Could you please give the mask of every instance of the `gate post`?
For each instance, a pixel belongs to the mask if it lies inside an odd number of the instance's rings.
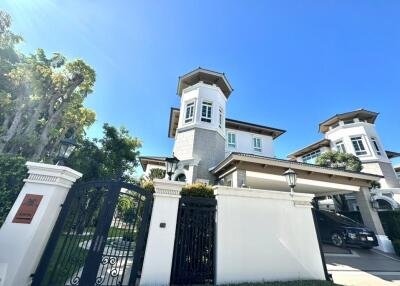
[[[63,166],[58,166],[40,163],[28,162],[27,163],[29,177],[24,180],[25,183],[6,219],[0,230],[0,271],[0,285],[15,286],[24,286],[30,284],[31,276],[35,271],[56,221],[63,202],[71,186],[82,174],[70,168]]]
[[[147,241],[144,260],[140,282],[140,286],[149,285],[169,285],[171,272],[176,229],[177,217],[180,196],[180,192],[185,183],[180,182],[156,179],[154,183],[155,187],[154,200],[151,219]]]

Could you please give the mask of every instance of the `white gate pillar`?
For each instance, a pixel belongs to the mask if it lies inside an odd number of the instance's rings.
[[[169,285],[171,272],[174,246],[177,217],[180,196],[180,192],[185,183],[165,180],[155,180],[154,184],[155,186],[154,201],[145,254],[140,282],[140,286],[151,285]]]
[[[72,185],[82,174],[70,168],[63,166],[58,166],[40,163],[28,162],[27,163],[29,177],[24,180],[25,183],[13,206],[0,230],[0,286],[22,286],[29,285],[31,281],[30,277],[35,271],[60,211],[60,206],[64,201],[69,190]],[[31,206],[37,206],[36,211],[31,211],[36,208]]]
[[[394,253],[394,249],[392,243],[387,236],[386,236],[378,214],[377,210],[371,206],[371,196],[370,191],[368,187],[360,187],[360,191],[356,193],[357,204],[358,204],[363,221],[365,225],[375,232],[379,244],[376,248],[384,252]]]

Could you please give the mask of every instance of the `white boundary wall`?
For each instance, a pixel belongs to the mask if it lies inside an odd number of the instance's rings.
[[[29,177],[24,180],[25,183],[6,219],[0,230],[0,286],[21,286],[30,285],[31,280],[30,275],[34,273],[38,264],[61,209],[61,205],[64,201],[71,186],[82,174],[74,170],[67,167],[31,162],[27,162]],[[43,197],[33,218],[30,224],[14,223],[12,221],[20,206],[26,194],[42,195]]]
[[[216,277],[216,284],[222,284],[231,283],[314,279],[319,280],[325,280],[325,274],[310,204],[314,195],[304,194],[295,194],[292,199],[289,193],[276,191],[236,188],[217,186],[215,190],[217,202]]]

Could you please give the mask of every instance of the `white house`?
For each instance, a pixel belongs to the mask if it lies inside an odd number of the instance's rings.
[[[390,160],[400,156],[400,153],[385,150],[382,142],[376,130],[375,123],[378,113],[361,109],[354,111],[338,114],[326,120],[319,125],[319,132],[325,135],[323,139],[314,143],[291,154],[288,157],[299,162],[314,164],[317,157],[323,153],[331,150],[346,153],[350,153],[356,156],[361,160],[363,167],[363,172],[375,174],[382,176],[379,181],[382,189],[376,190],[374,198],[382,209],[395,209],[400,207],[400,199],[396,203],[397,194],[400,194],[400,183]],[[347,195],[346,198],[351,210],[357,210],[358,207],[354,195]],[[330,205],[334,201],[323,201],[324,205]]]
[[[369,187],[373,181],[381,180],[384,188],[398,188],[393,179],[394,171],[375,131],[374,124],[377,114],[362,110],[347,114],[338,115],[321,124],[321,131],[325,134],[326,138],[291,155],[298,160],[285,160],[275,158],[274,147],[274,140],[285,132],[284,130],[257,124],[226,118],[229,98],[233,90],[224,73],[199,68],[191,72],[179,77],[177,93],[180,98],[180,108],[171,108],[168,135],[174,142],[173,155],[179,159],[178,167],[171,179],[175,181],[202,182],[214,185],[224,185],[233,189],[246,188],[257,190],[288,192],[288,186],[283,173],[290,168],[297,173],[296,193],[306,193],[317,197],[341,194],[352,194],[359,207],[364,223],[378,234],[379,245],[383,251],[391,249],[391,244],[385,234],[376,211],[372,207]],[[364,159],[366,172],[353,172],[303,163],[310,162],[320,153],[335,147],[336,145],[351,150],[351,145]],[[165,168],[165,157],[143,156],[139,159],[146,174],[153,168]],[[393,172],[392,178],[385,175],[389,169]],[[354,131],[349,133],[349,127]]]

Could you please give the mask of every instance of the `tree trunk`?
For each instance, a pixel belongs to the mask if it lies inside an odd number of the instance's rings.
[[[8,143],[14,136],[17,132],[22,118],[24,107],[21,100],[20,99],[17,103],[18,108],[16,112],[12,122],[5,135],[0,138],[0,153],[4,152],[5,149]]]

